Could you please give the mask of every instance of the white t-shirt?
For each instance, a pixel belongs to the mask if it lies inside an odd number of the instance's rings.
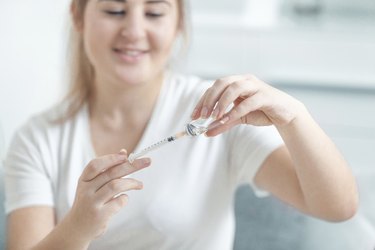
[[[132,174],[132,178],[138,179],[144,183],[144,190],[127,192],[130,199],[128,205],[112,218],[107,231],[103,236],[92,242],[89,249],[163,249],[216,250],[232,249],[234,234],[234,194],[238,185],[247,183],[251,185],[255,174],[262,163],[269,154],[283,143],[274,126],[260,127],[240,125],[221,135],[211,138],[202,135],[194,138],[182,138],[148,154],[153,164],[148,168]],[[57,222],[61,220],[71,207],[74,200],[77,181],[88,162],[95,157],[91,142],[87,107],[82,108],[76,116],[60,125],[49,122],[60,115],[63,109],[61,105],[34,117],[17,132],[10,147],[5,163],[6,202],[5,206],[7,214],[18,208],[35,205],[45,205],[52,206],[56,209]],[[135,150],[137,152],[147,146],[184,129],[185,124],[190,121],[190,115],[195,105],[203,93],[212,83],[192,77],[169,74],[165,80],[151,118],[144,133]]]

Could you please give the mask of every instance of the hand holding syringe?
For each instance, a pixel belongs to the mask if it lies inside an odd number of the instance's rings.
[[[142,156],[143,156],[149,152],[161,147],[162,146],[185,136],[195,137],[200,135],[206,132],[210,129],[212,129],[223,124],[219,121],[215,121],[212,117],[207,119],[198,119],[191,122],[186,125],[185,130],[175,134],[175,135],[166,138],[145,148],[139,152],[138,153],[134,153],[134,152],[129,155],[129,162],[131,163],[136,159]]]

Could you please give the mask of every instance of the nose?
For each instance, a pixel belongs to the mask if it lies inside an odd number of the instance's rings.
[[[125,38],[129,41],[136,41],[144,37],[146,32],[145,31],[145,25],[143,13],[141,13],[137,11],[131,11],[133,12],[129,12],[127,16],[125,17],[121,32],[121,36]]]

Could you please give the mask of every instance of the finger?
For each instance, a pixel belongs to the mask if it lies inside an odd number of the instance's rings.
[[[199,118],[200,116],[202,105],[204,99],[207,92],[205,92],[196,105],[191,115],[191,119],[193,119],[194,120]]]
[[[228,107],[234,103],[236,105],[241,102],[245,99],[248,98],[257,93],[258,89],[256,85],[251,82],[250,80],[245,80],[247,81],[237,81],[228,86],[222,94],[220,98],[217,102],[217,105],[214,112],[215,113],[217,114],[216,118],[220,119],[225,113],[228,109]]]
[[[122,193],[132,190],[141,190],[143,187],[143,183],[137,180],[130,178],[120,178],[112,180],[99,189],[96,193],[96,197],[97,201],[104,204],[108,202],[115,197]]]
[[[139,158],[141,159],[137,159],[131,164],[128,162],[126,162],[117,166],[111,168],[102,173],[93,180],[92,179],[93,185],[97,188],[94,190],[97,190],[112,180],[117,179],[123,177],[147,167],[150,166],[151,162],[150,158]]]
[[[81,176],[81,180],[84,181],[90,181],[103,172],[108,169],[112,167],[123,163],[127,160],[127,156],[123,154],[111,154],[103,156],[102,156],[95,159],[91,160],[84,170]]]
[[[261,99],[259,94],[256,94],[252,96],[247,98],[234,107],[226,114],[223,117],[220,121],[222,121],[222,123],[225,123],[233,121],[240,120],[245,116],[250,113],[260,109],[263,105],[264,100]]]
[[[126,149],[121,149],[119,153],[120,154],[128,156],[128,154]]]
[[[216,105],[216,104],[221,97],[223,93],[225,93],[229,87],[230,89],[234,82],[235,83],[240,83],[246,80],[247,79],[245,75],[235,75],[237,76],[232,76],[224,78],[217,80],[207,93],[206,97],[203,102],[202,107],[202,111],[206,109],[206,112],[202,112],[202,117],[204,118],[208,118],[211,114],[216,118],[218,117],[220,110]],[[206,113],[206,116],[203,116],[204,113]],[[225,109],[221,111],[224,113]]]
[[[222,79],[218,79],[213,85],[213,86],[208,89],[207,90],[205,95],[203,99],[202,99],[200,116],[205,119],[209,117],[211,114],[217,101],[220,97],[221,93],[229,86],[231,82],[226,81]]]
[[[128,204],[129,200],[129,196],[123,193],[114,197],[106,203],[104,204],[104,208],[107,209],[110,216],[115,214],[121,210],[121,208],[125,207]]]
[[[237,125],[241,124],[241,120],[236,120],[234,121],[228,122],[224,124],[220,123],[220,121],[216,121],[219,123],[217,125],[210,128],[205,134],[208,137],[212,137],[225,132],[226,131]]]
[[[208,118],[212,111],[215,105],[217,100],[220,96],[220,94],[228,85],[234,81],[242,79],[246,79],[247,75],[234,75],[236,76],[232,76],[221,78],[215,81],[212,86],[208,89],[206,91],[200,99],[195,108],[192,114],[191,118],[193,119],[197,119],[200,117],[204,118]]]

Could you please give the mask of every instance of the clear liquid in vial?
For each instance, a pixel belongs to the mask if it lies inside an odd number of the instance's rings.
[[[206,119],[201,118],[193,121],[187,124],[185,128],[185,132],[190,136],[197,136],[203,134],[208,131],[208,130],[210,126],[215,120],[211,117]]]

